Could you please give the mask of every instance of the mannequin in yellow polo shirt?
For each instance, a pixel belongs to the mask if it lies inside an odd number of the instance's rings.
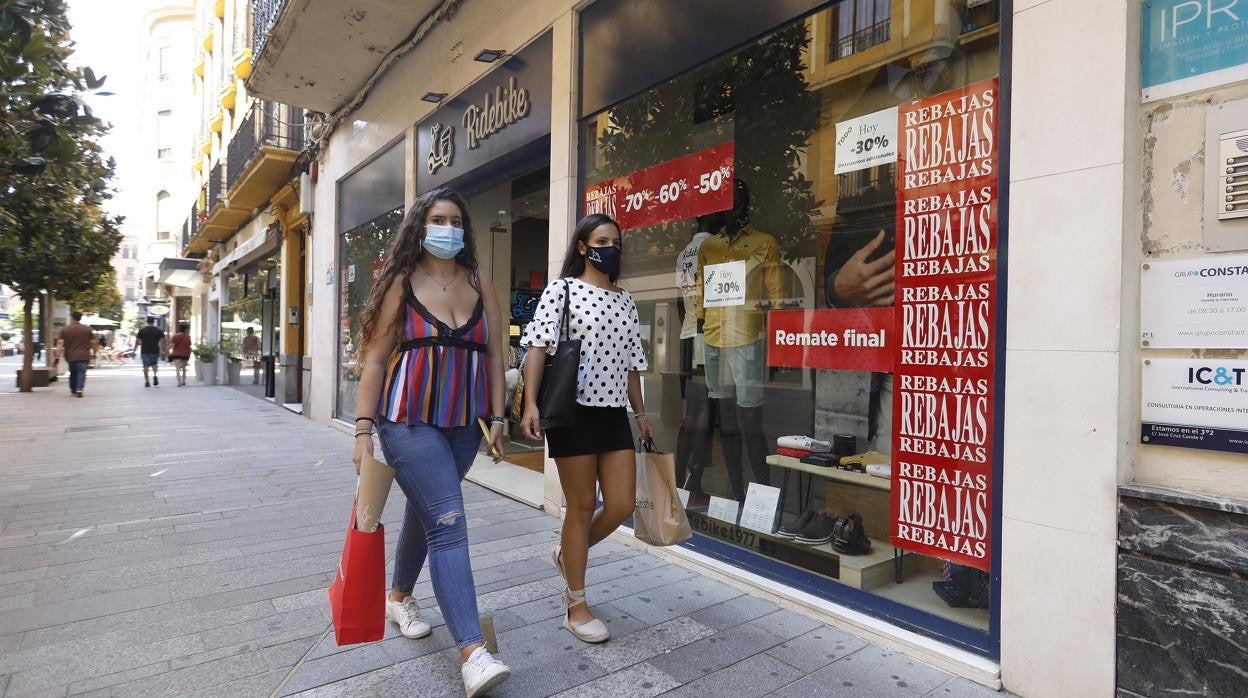
[[[698,293],[695,310],[705,336],[706,381],[709,397],[718,401],[722,450],[735,500],[744,501],[745,493],[741,460],[742,442],[755,481],[767,485],[770,481],[770,471],[766,461],[769,447],[762,426],[766,361],[766,309],[783,299],[782,281],[783,264],[778,243],[774,237],[750,225],[749,189],[741,179],[734,179],[734,207],[722,214],[722,225],[712,237],[704,241],[698,251]],[[724,281],[736,282],[729,285],[735,292],[716,287]]]

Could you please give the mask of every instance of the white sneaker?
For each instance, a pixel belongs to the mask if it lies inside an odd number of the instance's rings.
[[[511,671],[509,667],[493,657],[484,647],[479,647],[471,654],[469,658],[461,667],[461,674],[465,688],[467,698],[471,698],[484,694],[510,677]]]
[[[777,438],[777,445],[780,447],[804,450],[820,453],[830,452],[832,447],[831,443],[815,439],[811,437],[802,435],[790,435]]]
[[[418,639],[428,636],[431,632],[431,625],[422,617],[417,598],[410,596],[403,601],[393,601],[387,598],[386,605],[386,616],[397,625],[400,632],[404,637],[411,639]]]

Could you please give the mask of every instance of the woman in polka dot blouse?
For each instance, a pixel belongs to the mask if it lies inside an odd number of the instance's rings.
[[[552,561],[566,581],[564,627],[584,642],[601,642],[608,639],[607,627],[588,610],[584,590],[588,548],[604,539],[632,514],[635,498],[635,448],[626,408],[631,405],[641,439],[653,438],[653,428],[644,413],[639,372],[647,369],[640,336],[638,310],[630,294],[616,285],[622,249],[620,228],[611,217],[594,213],[578,223],[559,277],[544,290],[532,320],[526,328],[520,345],[528,348],[524,366],[525,385],[540,386],[547,352],[553,354],[559,341],[564,298],[568,297],[568,333],[582,341],[577,388],[577,421],[571,426],[547,429],[545,435],[550,456],[555,459],[568,508],[559,543],[552,552]],[[522,430],[528,439],[542,438],[535,390],[526,390]],[[603,507],[595,511],[597,489],[601,488]]]

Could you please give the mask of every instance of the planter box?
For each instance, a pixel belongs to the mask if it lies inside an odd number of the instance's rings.
[[[207,385],[217,385],[217,380],[215,362],[205,362],[196,360],[196,378]]]
[[[45,368],[34,368],[32,371],[32,387],[47,387],[56,380],[55,374],[51,371]],[[22,372],[19,368],[15,373],[15,386],[19,388],[21,387]]]
[[[229,359],[226,363],[227,376],[226,385],[241,385],[240,381],[242,362],[236,359]]]

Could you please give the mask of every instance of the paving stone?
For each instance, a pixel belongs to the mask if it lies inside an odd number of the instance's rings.
[[[743,594],[728,600],[690,613],[690,617],[705,625],[721,630],[748,622],[781,608],[771,601],[747,594]]]
[[[647,624],[655,624],[717,604],[728,599],[740,596],[743,592],[727,585],[705,578],[692,577],[686,580],[646,590],[614,601],[616,605],[632,614]]]
[[[613,637],[609,642],[582,650],[580,655],[609,671],[615,671],[649,659],[713,634],[715,630],[688,617],[682,617],[620,637]]]
[[[556,694],[560,698],[584,698],[610,696],[614,698],[648,698],[659,695],[679,686],[681,683],[648,663],[642,663],[602,677]]]
[[[813,672],[843,657],[858,651],[868,645],[866,641],[843,632],[829,626],[820,625],[818,628],[788,640],[779,645],[768,650],[767,654],[807,673]]]
[[[728,695],[734,698],[753,698],[771,695],[774,691],[803,677],[806,673],[766,654],[749,657],[680,687],[665,695],[674,698],[721,698]]]
[[[999,698],[1004,695],[1008,695],[963,678],[954,678],[927,695],[933,698]]]
[[[847,698],[875,698],[879,696],[926,696],[949,680],[949,675],[935,668],[916,661],[904,655],[893,653],[876,646],[867,646],[777,691],[775,695],[784,698],[807,698],[821,690],[826,695],[843,696]]]
[[[464,695],[456,650],[447,650],[318,687],[296,694],[302,698],[354,698],[367,695],[371,698],[405,698],[412,696],[435,698],[441,696]]]
[[[279,694],[284,696],[388,666],[394,663],[393,658],[381,647],[375,644],[363,644],[322,659],[309,660],[298,667]]]
[[[582,658],[563,657],[549,662],[530,667],[522,671],[514,671],[511,677],[504,683],[491,691],[490,696],[494,698],[543,698],[566,689],[583,684],[606,675],[606,670],[590,661]]]
[[[765,630],[785,640],[791,639],[817,628],[821,628],[825,625],[817,620],[794,612],[787,609],[781,609],[748,622],[749,625]]]
[[[742,625],[721,631],[650,660],[650,663],[682,683],[688,683],[776,646],[782,642],[781,638],[759,628]]]

